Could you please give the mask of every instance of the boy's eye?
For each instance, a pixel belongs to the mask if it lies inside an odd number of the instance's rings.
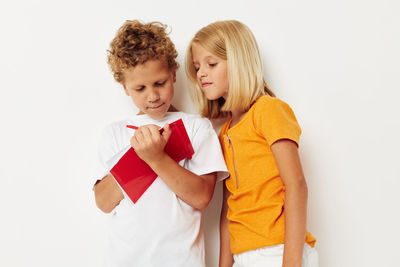
[[[158,82],[154,85],[159,86],[163,86],[165,83],[165,81],[161,82]]]
[[[143,91],[144,90],[144,86],[142,86],[137,88],[133,89],[136,91]]]

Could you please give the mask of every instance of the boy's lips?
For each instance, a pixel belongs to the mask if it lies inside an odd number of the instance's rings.
[[[146,108],[148,109],[157,109],[164,105],[166,103],[163,103],[157,106],[152,106]]]

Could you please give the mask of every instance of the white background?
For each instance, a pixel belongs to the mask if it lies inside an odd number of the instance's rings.
[[[400,111],[399,107],[400,71],[400,3],[395,0],[366,0],[242,1],[52,1],[1,1],[0,8],[0,114],[1,118],[0,159],[0,266],[73,266],[94,267],[101,266],[102,249],[106,239],[108,217],[96,209],[91,189],[99,135],[104,126],[115,120],[128,117],[136,111],[110,73],[106,61],[106,50],[116,31],[126,19],[140,19],[146,22],[157,20],[172,26],[171,37],[178,49],[180,66],[174,104],[186,112],[195,112],[187,94],[183,63],[186,46],[193,34],[203,26],[220,19],[237,19],[248,25],[257,38],[265,65],[265,75],[271,87],[279,97],[292,106],[303,129],[300,152],[309,188],[309,213],[308,228],[317,239],[321,267],[398,266],[399,241],[400,165],[399,161]],[[219,244],[218,229],[221,189],[219,184],[212,202],[204,214],[208,266],[217,266]]]

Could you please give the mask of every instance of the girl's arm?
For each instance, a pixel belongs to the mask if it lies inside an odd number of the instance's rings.
[[[308,191],[301,165],[296,143],[290,140],[284,139],[278,141],[271,145],[271,149],[275,158],[281,177],[285,187],[285,201],[284,205],[285,225],[285,238],[283,260],[283,267],[301,267],[304,244],[305,244],[306,228],[307,203]]]
[[[232,267],[233,263],[233,257],[230,248],[230,239],[228,229],[228,225],[229,221],[227,217],[227,213],[228,207],[227,200],[230,195],[230,193],[227,189],[225,184],[224,182],[223,191],[223,202],[221,211],[220,224],[220,252],[219,267]]]
[[[194,208],[201,210],[207,206],[213,195],[216,179],[216,173],[212,173],[204,175],[197,175],[182,167],[164,152],[164,148],[172,132],[167,124],[164,128],[164,133],[160,134],[158,126],[152,125],[147,125],[141,127],[137,130],[131,140],[131,144],[139,157],[147,163],[178,197]]]
[[[106,213],[110,213],[119,203],[124,197],[122,192],[117,183],[111,175],[108,175],[96,183],[94,187],[95,198],[97,207],[101,210]]]

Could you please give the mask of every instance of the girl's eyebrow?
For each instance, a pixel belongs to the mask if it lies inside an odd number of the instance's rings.
[[[207,60],[214,59],[212,60],[217,60],[217,57],[212,55],[209,55],[207,56],[203,59]],[[193,60],[193,64],[199,64],[199,62],[195,60]]]
[[[219,58],[217,56],[213,55],[209,55],[204,58],[207,60],[218,60]]]

